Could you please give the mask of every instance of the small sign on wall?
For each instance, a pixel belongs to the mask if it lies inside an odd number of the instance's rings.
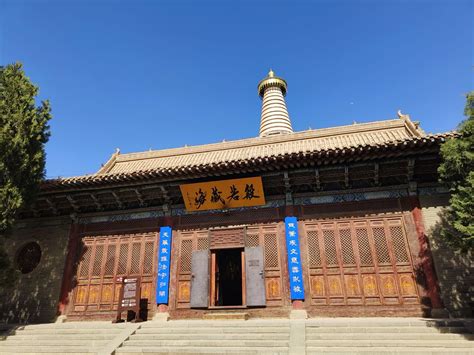
[[[265,200],[261,176],[248,178],[226,180],[207,182],[179,185],[187,211],[199,211],[215,209],[221,209],[258,206],[265,204]]]
[[[156,299],[156,304],[168,304],[169,290],[170,261],[171,253],[172,233],[172,229],[168,226],[160,227],[160,236],[158,254],[158,271],[157,276]]]
[[[288,268],[290,287],[291,300],[304,300],[304,288],[300,250],[298,232],[297,217],[285,217],[285,223],[286,245],[287,250]]]

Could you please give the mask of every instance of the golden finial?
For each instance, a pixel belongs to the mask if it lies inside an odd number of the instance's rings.
[[[261,97],[263,97],[264,92],[266,88],[271,87],[279,87],[282,91],[283,95],[286,95],[287,88],[287,84],[285,80],[275,75],[274,71],[271,68],[267,76],[262,80],[259,82],[258,87],[258,92]]]

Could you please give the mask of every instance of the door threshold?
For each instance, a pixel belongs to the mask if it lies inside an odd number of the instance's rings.
[[[245,305],[241,305],[239,306],[212,306],[208,307],[209,310],[213,310],[214,309],[218,310],[221,309],[245,309],[248,307]]]

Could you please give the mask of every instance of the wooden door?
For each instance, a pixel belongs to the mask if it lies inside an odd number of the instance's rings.
[[[247,306],[265,306],[266,303],[265,292],[264,258],[262,246],[258,246],[256,247],[245,247],[245,269],[246,285],[245,283],[246,291],[246,302]]]
[[[72,318],[104,318],[108,319],[114,315],[117,308],[121,284],[117,279],[124,276],[141,276],[141,299],[146,302],[149,311],[154,303],[156,264],[156,252],[158,237],[158,233],[143,233],[136,234],[84,237],[82,241],[82,250],[78,260],[77,279],[77,284],[73,291],[72,304],[69,314]]]
[[[209,250],[200,250],[192,253],[191,268],[191,295],[190,304],[191,308],[207,308],[209,305],[209,280],[210,276],[209,269]]]
[[[358,219],[308,220],[301,222],[308,260],[310,293],[313,305],[392,305],[419,304],[420,300],[415,280],[414,269],[406,233],[401,214],[388,217],[362,218]]]

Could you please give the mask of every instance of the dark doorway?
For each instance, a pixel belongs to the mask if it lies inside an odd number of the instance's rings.
[[[215,264],[215,283],[216,287],[215,302],[215,306],[242,306],[242,250],[237,248],[235,249],[224,249],[215,251],[216,259]]]

